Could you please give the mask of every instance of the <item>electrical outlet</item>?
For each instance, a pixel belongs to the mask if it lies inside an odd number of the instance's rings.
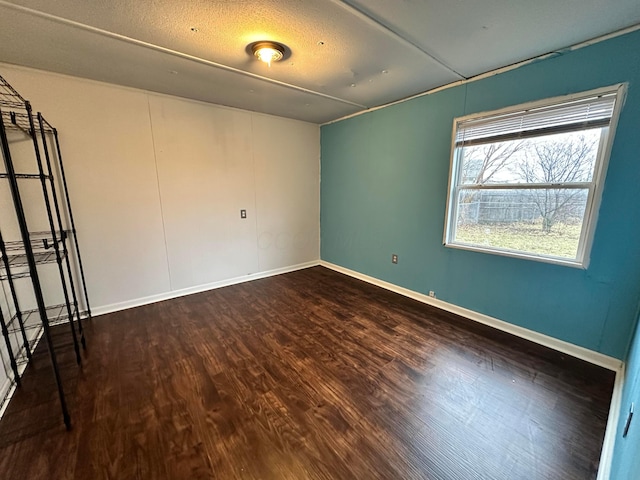
[[[397,264],[398,262],[398,255],[396,254],[392,254],[392,255],[391,259],[393,264]]]
[[[241,209],[240,214],[240,218],[242,219],[246,219],[247,217],[247,211],[245,209]]]
[[[429,291],[429,297],[436,298],[435,292],[433,291]]]

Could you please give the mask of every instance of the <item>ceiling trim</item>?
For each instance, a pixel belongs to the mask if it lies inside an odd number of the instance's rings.
[[[464,75],[459,72],[442,60],[413,42],[393,29],[389,26],[370,14],[350,3],[349,0],[330,0],[331,2],[340,6],[361,20],[391,35],[402,43],[411,48],[428,57],[432,60],[462,79],[468,79]]]
[[[24,13],[83,30],[87,31],[113,39],[170,55],[223,70],[246,76],[261,81],[273,84],[301,92],[332,100],[366,110],[371,107],[338,97],[284,82],[226,65],[158,45],[85,24],[27,7],[11,3],[4,0],[0,0],[0,6]]]
[[[516,69],[541,60],[554,57],[620,36],[640,30],[640,24],[637,24],[603,35],[563,48],[506,66],[502,67],[471,77],[459,80],[401,99],[382,105],[370,108],[365,111],[356,112],[352,114],[320,124],[321,127],[335,123],[395,105],[399,104],[444,90],[469,83]]]

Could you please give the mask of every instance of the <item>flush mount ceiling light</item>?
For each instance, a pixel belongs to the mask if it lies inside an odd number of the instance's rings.
[[[252,45],[251,48],[253,55],[261,61],[266,63],[270,66],[272,62],[280,61],[284,57],[285,51],[285,47],[278,43],[270,41],[260,41]]]

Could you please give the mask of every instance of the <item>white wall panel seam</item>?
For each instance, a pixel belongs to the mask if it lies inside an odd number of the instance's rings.
[[[149,124],[152,142],[153,153],[157,188],[159,205],[160,209],[163,235],[163,239],[165,250],[165,260],[169,282],[169,290],[173,292],[173,287],[169,256],[166,233],[165,218],[163,207],[161,190],[159,177],[155,138],[153,124],[153,120],[151,112],[151,108],[149,95],[147,93],[147,104],[149,119]]]

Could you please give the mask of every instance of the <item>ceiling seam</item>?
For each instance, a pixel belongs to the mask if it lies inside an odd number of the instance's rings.
[[[184,59],[230,72],[246,76],[257,80],[328,99],[366,110],[370,107],[361,104],[327,94],[259,75],[189,54],[113,32],[72,20],[37,10],[8,2],[4,0],[0,0],[0,6],[1,6],[76,28],[104,36],[113,39]]]
[[[396,38],[406,45],[426,56],[443,67],[456,75],[462,79],[469,79],[467,77],[431,53],[427,51],[404,36],[394,30],[389,26],[382,22],[365,11],[352,4],[347,0],[329,0],[333,3],[338,5],[348,11],[355,16],[377,28],[380,29]]]
[[[576,50],[635,31],[640,30],[640,23],[580,42],[565,48],[559,49],[517,62],[476,75],[458,80],[400,99],[370,108],[364,111],[358,112],[319,124],[321,127],[359,116],[425,96],[462,85],[477,81],[519,68],[546,59],[555,57],[562,54]]]

